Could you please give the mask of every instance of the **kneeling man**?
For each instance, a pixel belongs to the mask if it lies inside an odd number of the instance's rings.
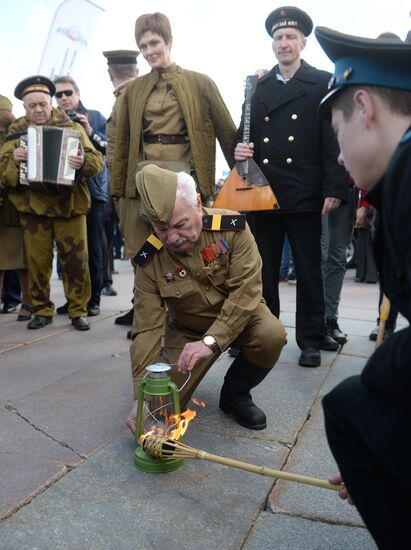
[[[193,179],[185,173],[175,173],[150,164],[137,174],[137,188],[142,200],[143,213],[152,225],[154,232],[134,257],[136,263],[133,337],[131,356],[135,398],[146,366],[159,361],[178,365],[172,372],[172,378],[180,389],[181,406],[185,407],[195,389],[219,355],[233,343],[242,350],[228,369],[221,392],[220,407],[224,412],[233,414],[238,423],[250,429],[265,429],[267,416],[252,401],[250,390],[261,383],[276,363],[287,339],[282,323],[268,310],[262,297],[261,259],[253,237],[245,221],[245,216],[231,211],[203,208]],[[135,431],[136,400],[126,421],[131,430]]]

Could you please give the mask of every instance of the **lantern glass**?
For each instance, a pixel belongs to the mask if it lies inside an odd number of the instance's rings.
[[[145,471],[158,472],[173,471],[182,465],[181,459],[156,459],[146,454],[142,448],[140,441],[140,436],[148,433],[166,435],[176,426],[171,417],[173,415],[179,416],[180,412],[178,390],[176,386],[170,379],[171,366],[159,363],[146,367],[147,374],[141,382],[139,387],[136,426],[136,434],[137,448],[135,452],[135,467]]]

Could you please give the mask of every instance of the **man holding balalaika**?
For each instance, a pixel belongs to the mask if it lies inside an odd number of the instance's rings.
[[[28,262],[29,284],[34,316],[27,327],[34,330],[51,324],[55,306],[50,299],[50,279],[52,271],[53,243],[55,239],[62,268],[64,289],[69,307],[69,315],[74,328],[86,331],[89,327],[87,320],[87,305],[90,295],[86,225],[86,215],[90,207],[90,196],[84,178],[98,173],[103,167],[102,156],[93,146],[81,126],[71,121],[65,113],[52,107],[52,97],[55,92],[55,85],[46,77],[38,75],[24,79],[18,84],[14,95],[23,102],[26,115],[16,120],[10,127],[6,142],[0,150],[0,178],[11,188],[10,199],[19,211],[24,233],[24,240]]]

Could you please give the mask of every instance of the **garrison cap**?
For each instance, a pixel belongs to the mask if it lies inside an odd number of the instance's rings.
[[[316,27],[315,32],[318,41],[326,54],[335,64],[334,76],[330,80],[328,93],[321,102],[319,112],[325,118],[330,118],[330,107],[332,102],[345,87],[351,85],[361,85],[385,87],[395,89],[411,91],[411,45],[394,38],[382,38],[372,39],[344,34],[325,27]]]
[[[33,75],[25,79],[18,83],[14,91],[15,97],[23,101],[24,96],[32,92],[41,92],[49,94],[52,97],[55,93],[55,86],[53,82],[47,77],[42,75]]]
[[[8,111],[11,112],[12,110],[12,104],[10,100],[6,97],[2,95],[0,95],[0,110]]]
[[[271,38],[276,30],[284,28],[295,28],[301,31],[306,37],[309,36],[313,28],[313,24],[312,20],[306,12],[294,6],[284,6],[278,8],[270,13],[265,22],[265,27]]]
[[[142,202],[142,214],[145,214],[151,222],[159,222],[163,223],[167,222],[171,219],[175,206],[177,187],[177,173],[169,170],[163,169],[153,164],[144,166],[136,175],[136,186]]]
[[[106,51],[102,52],[107,59],[107,65],[130,64],[137,64],[137,57],[140,52],[136,50],[112,50],[110,51]]]

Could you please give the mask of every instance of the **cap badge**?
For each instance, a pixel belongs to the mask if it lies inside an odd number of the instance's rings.
[[[350,66],[350,68],[346,69],[343,74],[343,78],[344,80],[348,80],[351,76],[353,72],[353,70]]]

